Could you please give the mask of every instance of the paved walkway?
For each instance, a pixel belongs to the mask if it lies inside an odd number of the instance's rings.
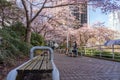
[[[54,60],[56,65],[59,70],[60,74],[60,80],[120,80],[120,62],[116,62],[104,60],[92,58],[86,57],[69,57],[63,54],[55,54],[55,60]]]

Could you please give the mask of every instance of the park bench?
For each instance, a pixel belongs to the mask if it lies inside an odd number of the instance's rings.
[[[42,46],[36,46],[32,48],[31,47],[30,54],[30,60],[21,65],[16,68],[12,70],[8,73],[7,78],[6,80],[60,80],[59,76],[59,72],[53,61],[53,51],[50,47]],[[40,55],[34,57],[34,54],[35,50],[40,50],[38,49],[43,50],[43,53]]]
[[[48,80],[52,80],[52,69],[53,71],[52,62],[51,64],[48,54],[49,56],[48,52],[43,52],[42,54],[37,56],[38,57],[35,57],[26,64],[22,66],[17,70],[18,74],[16,80],[42,80],[43,79]]]

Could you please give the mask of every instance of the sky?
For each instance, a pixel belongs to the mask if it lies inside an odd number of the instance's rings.
[[[104,12],[103,14],[99,8],[93,10],[92,7],[89,7],[88,10],[88,24],[92,25],[93,24],[97,23],[98,22],[105,22],[105,26],[109,26],[109,19],[108,14],[107,16]]]

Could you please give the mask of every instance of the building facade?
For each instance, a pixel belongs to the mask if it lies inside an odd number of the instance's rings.
[[[80,26],[84,26],[82,25],[87,24],[87,2],[84,2],[79,4],[80,3],[78,2],[77,2],[77,0],[76,1],[77,4],[78,3],[78,4],[75,5],[71,5],[69,6],[72,16],[73,14],[78,21],[79,21],[80,25]]]
[[[109,21],[111,26],[109,27],[113,30],[118,31],[120,32],[120,11],[115,11],[109,14]]]
[[[119,33],[120,33],[120,11],[113,11],[115,12],[111,12],[109,15],[109,21],[110,25],[109,28]],[[115,39],[116,38],[119,38],[120,40],[120,35],[118,34],[114,34]]]

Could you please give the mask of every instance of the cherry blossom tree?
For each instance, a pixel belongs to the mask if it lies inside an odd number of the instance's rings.
[[[116,35],[120,34],[119,32],[112,30],[105,26],[104,25],[103,23],[97,23],[99,24],[94,24],[93,26],[96,30],[96,36],[95,34],[96,38],[96,40],[100,43],[98,44],[102,44],[106,41],[117,38],[118,36]]]
[[[46,14],[50,12],[51,12],[52,9],[50,8],[56,8],[65,7],[69,5],[81,4],[81,2],[75,3],[73,2],[75,1],[71,1],[71,2],[67,0],[42,0],[44,1],[36,0],[21,0],[21,2],[23,6],[25,12],[26,18],[26,28],[27,26],[26,33],[26,42],[30,43],[28,42],[30,42],[31,32],[31,27],[33,26],[31,26],[34,21],[38,16],[44,12],[45,9],[47,12],[46,13]],[[48,16],[51,17],[51,15]],[[48,11],[46,10],[50,10]]]
[[[113,6],[114,4],[114,8],[112,7],[114,10],[115,7],[116,9],[120,6],[117,5],[116,7],[115,4],[110,0],[99,0],[101,1],[97,0],[41,0],[43,1],[39,0],[20,0],[23,6],[22,7],[24,10],[25,14],[26,18],[25,16],[26,20],[25,18],[26,24],[26,29],[27,27],[26,32],[25,41],[29,43],[30,43],[31,33],[32,24],[34,21],[39,15],[46,16],[45,14],[49,14],[50,15],[46,15],[50,18],[56,15],[52,15],[48,13],[52,13],[51,12],[56,14],[56,13],[53,9],[52,11],[53,7],[55,9],[56,7],[59,13],[59,9],[62,7],[65,7],[69,5],[72,5],[85,4],[90,1],[94,2],[93,3],[92,5],[94,6],[98,5],[96,6],[101,8],[101,10],[103,10],[105,12],[109,11],[112,9],[108,9],[108,5],[111,4],[109,5]],[[67,24],[68,21],[69,22],[71,21],[68,19],[67,19],[65,19],[61,21],[62,23],[65,22],[68,26],[68,22]],[[56,26],[56,23],[60,23],[56,20],[58,19],[55,20],[57,21],[51,24]],[[116,2],[119,0],[115,0]],[[59,16],[58,14],[56,18]],[[46,19],[45,17],[44,20]],[[53,20],[55,19],[50,19]],[[66,20],[68,20],[67,21],[67,22],[66,22]]]
[[[75,40],[79,43],[77,44],[81,46],[89,45],[93,46],[97,44],[98,43],[102,45],[103,45],[105,41],[110,40],[115,38],[115,35],[118,35],[119,33],[113,30],[109,29],[102,24],[97,24],[93,25],[93,27],[86,27],[88,26],[84,27],[81,28],[73,31],[75,32],[74,35],[75,38],[73,39]]]

